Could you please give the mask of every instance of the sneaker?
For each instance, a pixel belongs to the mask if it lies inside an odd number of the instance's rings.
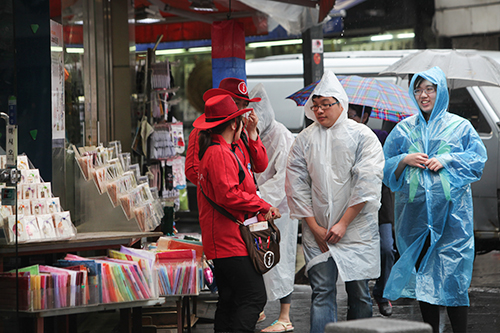
[[[392,305],[390,301],[386,301],[388,302],[382,302],[378,303],[379,311],[383,316],[391,316],[392,314]]]

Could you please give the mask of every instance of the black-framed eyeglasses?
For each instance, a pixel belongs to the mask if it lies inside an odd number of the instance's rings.
[[[415,96],[420,96],[424,90],[427,95],[432,94],[436,92],[436,88],[433,86],[428,86],[424,89],[415,89],[413,92]]]
[[[339,104],[339,101],[337,101],[337,102],[329,104],[314,105],[309,108],[313,111],[317,111],[320,107],[323,110],[325,110],[337,104]]]

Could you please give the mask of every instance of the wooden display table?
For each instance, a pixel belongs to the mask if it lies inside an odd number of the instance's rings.
[[[92,250],[98,250],[119,248],[121,246],[130,246],[142,238],[149,237],[159,237],[164,234],[160,232],[86,232],[78,233],[76,239],[44,242],[23,243],[18,245],[18,257],[53,253],[74,252]],[[163,304],[166,298],[161,297],[158,299],[138,300],[139,301],[99,304],[73,307],[68,307],[57,309],[29,311],[20,311],[18,316],[23,317],[27,316],[36,319],[36,332],[43,332],[44,328],[44,318],[50,317],[69,316],[82,313],[94,312],[108,310],[120,309],[121,327],[121,332],[142,332],[142,307]],[[0,271],[3,271],[3,259],[6,257],[12,257],[16,255],[15,245],[0,245]],[[7,313],[16,314],[15,310]]]

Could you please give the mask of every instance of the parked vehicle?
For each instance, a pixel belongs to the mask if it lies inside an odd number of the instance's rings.
[[[488,158],[481,180],[471,185],[473,193],[476,248],[476,253],[485,253],[495,249],[500,249],[500,224],[499,220],[500,200],[500,159],[499,147],[500,137],[500,87],[468,87],[452,90],[450,98],[450,111],[459,115],[469,120],[478,132],[488,151]],[[304,116],[303,107],[297,107],[294,102],[285,98],[304,86],[303,79],[303,63],[301,54],[294,54],[248,60],[246,65],[247,79],[249,90],[259,83],[263,83],[272,103],[277,119],[294,132],[300,132],[304,127]],[[392,82],[407,88],[408,80],[395,77],[378,76],[378,73],[403,57],[418,50],[396,50],[390,51],[333,52],[324,54],[324,70],[330,70],[339,75],[355,75],[371,77]],[[371,118],[368,124],[373,128],[382,128],[389,131],[395,124]],[[494,51],[477,51],[482,55],[488,56],[500,63],[500,52]]]

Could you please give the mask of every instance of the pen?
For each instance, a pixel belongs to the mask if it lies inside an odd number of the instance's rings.
[[[260,248],[256,238],[254,238],[255,243],[258,250],[260,250]]]
[[[259,237],[259,244],[261,248],[262,246],[262,244],[261,237]]]
[[[269,249],[270,240],[270,236],[268,236],[267,241],[267,249]]]

